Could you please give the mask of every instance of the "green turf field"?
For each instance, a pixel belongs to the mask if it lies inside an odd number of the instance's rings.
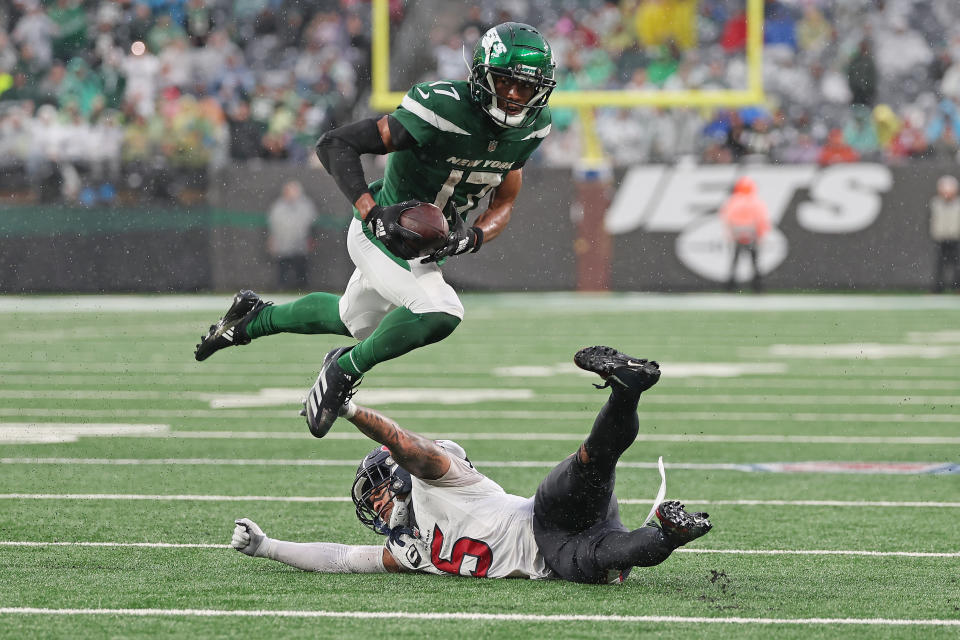
[[[342,420],[323,441],[311,438],[297,410],[325,352],[342,341],[327,336],[274,336],[196,364],[191,355],[199,334],[227,308],[229,297],[0,298],[0,637],[305,637],[514,638],[519,637],[956,638],[960,622],[960,296],[665,296],[465,295],[467,318],[450,339],[380,366],[365,379],[356,400],[381,409],[411,429],[459,440],[477,466],[511,492],[529,496],[550,467],[575,449],[606,395],[571,364],[578,348],[603,343],[661,362],[663,378],[641,401],[641,437],[622,459],[617,490],[626,524],[639,526],[658,487],[657,456],[667,461],[668,495],[710,513],[716,529],[655,568],[636,569],[622,586],[411,576],[330,576],[304,573],[271,561],[245,557],[228,547],[235,517],[250,516],[273,538],[376,544],[380,539],[357,523],[348,496],[357,462],[373,446]]]

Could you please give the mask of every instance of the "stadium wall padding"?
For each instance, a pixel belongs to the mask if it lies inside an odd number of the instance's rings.
[[[939,175],[959,173],[953,163],[916,162],[908,165],[854,164],[823,168],[810,165],[641,166],[615,172],[613,201],[604,218],[613,243],[611,282],[614,290],[701,291],[719,289],[728,276],[731,250],[715,213],[740,175],[752,176],[770,207],[774,230],[759,251],[767,287],[782,290],[918,290],[930,287],[935,249],[928,233],[929,205]],[[318,168],[263,164],[229,168],[213,177],[205,206],[150,205],[98,208],[59,205],[0,206],[0,292],[231,291],[244,287],[271,290],[275,278],[266,250],[266,213],[286,180],[298,179],[321,213],[309,272],[310,290],[341,291],[353,269],[344,242],[351,209],[328,176]],[[576,221],[580,214],[569,169],[525,168],[524,184],[507,230],[478,253],[450,258],[443,269],[448,280],[461,290],[570,290],[576,286]],[[747,278],[746,264],[739,265],[738,280]]]

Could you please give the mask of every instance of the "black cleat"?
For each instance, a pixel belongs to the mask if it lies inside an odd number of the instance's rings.
[[[325,436],[338,416],[341,408],[356,392],[356,388],[362,380],[362,376],[354,376],[341,369],[336,360],[353,347],[342,347],[330,351],[325,357],[316,382],[310,389],[304,402],[304,410],[300,415],[305,415],[309,429],[312,435],[318,438]]]
[[[656,517],[659,521],[659,526],[655,521],[652,526],[658,526],[667,538],[674,542],[679,546],[686,544],[704,535],[711,530],[712,526],[707,513],[700,512],[694,513],[688,513],[684,510],[685,506],[678,501],[664,501],[656,508]]]
[[[604,388],[615,384],[626,389],[639,393],[649,389],[659,380],[660,374],[659,365],[656,361],[634,358],[622,353],[611,347],[603,346],[595,346],[582,349],[575,354],[574,363],[580,368],[600,375],[605,381],[605,385],[593,385],[599,388]]]
[[[196,361],[203,361],[218,350],[235,345],[248,345],[251,341],[246,332],[246,327],[259,313],[262,309],[273,304],[272,302],[264,302],[255,292],[248,290],[243,290],[236,294],[231,305],[225,315],[215,324],[211,326],[206,336],[202,337],[200,343],[196,345],[195,355]]]

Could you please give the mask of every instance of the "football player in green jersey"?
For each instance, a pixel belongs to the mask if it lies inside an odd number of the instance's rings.
[[[318,379],[308,393],[303,411],[312,435],[323,438],[361,378],[373,366],[449,336],[462,320],[464,311],[456,292],[445,282],[438,264],[448,257],[476,251],[503,232],[522,184],[522,167],[550,130],[551,116],[546,103],[555,85],[553,51],[536,28],[510,21],[487,30],[474,49],[470,80],[425,82],[412,87],[393,114],[356,122],[325,133],[317,143],[317,157],[355,208],[346,246],[356,268],[342,296],[315,292],[288,304],[273,306],[249,290],[238,293],[227,312],[196,347],[196,360],[203,360],[220,349],[276,333],[335,334],[354,337],[359,343],[330,351],[324,358]],[[427,257],[410,257],[403,249],[400,213],[419,202],[431,202],[443,210],[451,229],[446,245]],[[384,179],[368,184],[361,169],[361,154],[388,154]],[[488,195],[487,209],[468,224],[467,215]]]

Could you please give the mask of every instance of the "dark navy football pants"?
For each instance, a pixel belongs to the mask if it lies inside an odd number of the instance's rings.
[[[584,445],[590,461],[584,464],[575,453],[554,468],[540,484],[535,495],[534,514],[534,531],[537,544],[549,567],[563,579],[583,583],[604,583],[622,580],[633,566],[653,566],[665,560],[675,548],[656,527],[643,527],[630,531],[620,520],[618,504],[614,492],[616,464],[620,456],[634,441],[639,429],[637,414],[638,395],[632,396],[621,390],[616,390],[601,410]]]

